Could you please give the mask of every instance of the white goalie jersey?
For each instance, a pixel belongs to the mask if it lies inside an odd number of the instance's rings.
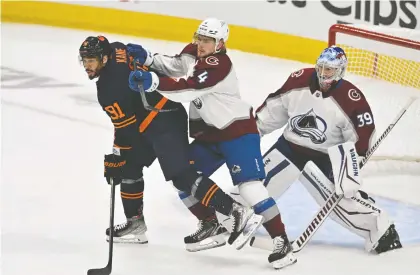
[[[307,68],[293,73],[279,90],[269,95],[263,104],[256,111],[258,129],[262,135],[267,134],[286,125],[284,132],[285,139],[294,144],[317,151],[328,154],[328,147],[349,141],[355,143],[359,156],[365,155],[374,137],[375,127],[374,119],[369,105],[361,91],[351,83],[343,79],[332,89],[326,93],[319,92],[316,72],[314,68]]]

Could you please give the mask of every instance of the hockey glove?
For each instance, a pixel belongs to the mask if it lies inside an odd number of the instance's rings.
[[[105,155],[104,160],[104,175],[109,185],[110,183],[110,178],[114,178],[114,184],[117,185],[121,183],[124,173],[124,169],[126,164],[126,160],[120,156],[113,154],[107,154],[109,155]]]
[[[134,58],[137,62],[144,66],[149,67],[153,62],[153,56],[150,51],[144,48],[140,45],[134,44],[129,43],[128,45],[127,43],[127,51],[129,55],[130,56]]]
[[[155,91],[159,84],[159,78],[154,72],[150,72],[138,70],[137,71],[133,71],[130,73],[129,80],[129,86],[131,90],[138,92],[140,92],[139,85],[141,83],[143,84],[143,88],[145,92],[151,92]]]

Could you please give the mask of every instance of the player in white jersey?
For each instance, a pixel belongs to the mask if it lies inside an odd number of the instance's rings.
[[[348,81],[343,79],[347,65],[347,59],[345,53],[341,48],[333,46],[324,50],[317,60],[315,68],[306,68],[292,73],[283,86],[274,93],[270,94],[261,107],[256,112],[257,125],[261,135],[266,135],[285,126],[283,134],[264,156],[265,169],[267,174],[265,184],[273,197],[279,198],[298,177],[319,205],[323,205],[326,199],[334,192],[345,195],[331,215],[335,221],[365,239],[365,250],[379,253],[402,247],[395,227],[385,211],[376,205],[374,200],[360,189],[361,180],[350,181],[339,181],[337,169],[345,161],[336,160],[335,148],[340,148],[339,155],[344,156],[350,152],[352,153],[347,163],[356,165],[347,171],[359,171],[356,154],[360,157],[364,157],[373,140],[375,129],[374,118],[366,98],[358,88]]]
[[[191,101],[189,112],[190,136],[195,139],[190,146],[191,161],[196,169],[208,177],[225,163],[229,169],[233,183],[238,189],[238,193],[246,204],[252,207],[255,213],[264,216],[263,225],[272,237],[275,247],[268,260],[276,268],[281,268],[296,262],[277,205],[263,184],[265,174],[260,147],[260,138],[253,113],[252,106],[241,99],[238,82],[234,68],[225,48],[229,33],[228,25],[223,21],[213,18],[209,18],[201,23],[194,35],[193,43],[188,44],[179,55],[171,56],[160,54],[151,55],[139,45],[128,45],[130,54],[143,65],[164,76],[160,77],[154,72],[135,72],[130,79],[130,85],[134,91],[139,82],[143,81],[144,88],[148,92],[155,90],[175,101]],[[201,201],[195,199],[200,187],[200,185],[193,187],[191,191],[180,192],[180,196],[190,210],[200,221],[197,232],[185,238],[188,251],[196,251],[211,247],[224,245],[225,241],[220,239],[213,245],[201,246],[200,242],[209,237],[218,236],[222,231],[214,210],[207,207],[215,189],[210,189]]]

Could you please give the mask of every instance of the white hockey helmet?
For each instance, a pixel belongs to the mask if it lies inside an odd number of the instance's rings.
[[[229,29],[228,25],[225,21],[214,18],[207,18],[200,24],[195,34],[196,35],[201,35],[213,38],[216,40],[216,44],[218,44],[220,40],[222,40],[226,43],[228,39],[229,35]]]

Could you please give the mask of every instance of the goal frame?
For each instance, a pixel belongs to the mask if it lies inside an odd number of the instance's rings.
[[[328,45],[331,46],[336,44],[336,39],[337,33],[341,33],[362,38],[372,40],[378,41],[394,45],[413,49],[420,50],[420,42],[413,40],[408,39],[386,34],[381,33],[363,29],[353,26],[345,24],[334,24],[329,28],[328,39]]]
[[[373,31],[360,28],[359,27],[346,24],[334,24],[329,28],[328,37],[328,47],[336,45],[337,34],[343,34],[357,37],[370,40],[377,41],[397,46],[403,47],[420,51],[420,41],[411,40],[409,39]],[[414,162],[420,162],[420,158],[404,156],[404,157],[378,156],[374,156],[373,159],[376,160],[396,160]],[[378,62],[374,62],[374,67],[373,69],[375,75],[377,69],[376,67],[377,63]],[[378,59],[378,54],[376,54],[374,59]]]
[[[329,28],[328,37],[328,47],[336,45],[336,38],[338,33],[344,34],[370,40],[377,41],[393,45],[412,49],[420,51],[420,42],[417,41],[377,32],[363,29],[351,25],[345,24],[334,24]],[[373,73],[375,75],[377,71],[377,62],[378,54],[375,54],[375,60],[374,64]]]

